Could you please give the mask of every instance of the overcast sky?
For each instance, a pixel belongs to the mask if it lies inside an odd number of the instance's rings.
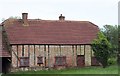
[[[100,27],[107,24],[113,25],[117,25],[118,23],[118,4],[119,0],[0,0],[0,10],[1,8],[0,17],[0,23],[1,23],[3,18],[7,19],[8,18],[11,16],[20,16],[21,18],[21,13],[25,12],[28,13],[30,19],[35,19],[37,18],[47,20],[58,20],[59,15],[62,14],[64,15],[66,20],[75,20],[84,21],[88,21],[92,22]]]

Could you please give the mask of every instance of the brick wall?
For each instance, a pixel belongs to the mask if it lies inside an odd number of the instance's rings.
[[[18,60],[16,56],[17,54],[17,46],[14,46],[13,44],[12,49],[13,50],[12,53],[12,67],[17,67],[17,64]],[[13,51],[14,51],[15,52],[13,52]],[[14,53],[15,53],[15,54],[14,55]]]
[[[85,66],[90,66],[91,64],[91,47],[88,45],[86,45],[85,48]]]
[[[35,67],[39,66],[37,63],[37,58],[38,56],[42,56],[43,58],[43,64],[41,66],[54,67],[55,60],[55,56],[66,56],[67,64],[68,67],[74,66],[78,66],[77,65],[76,59],[77,55],[85,55],[85,66],[91,66],[91,56],[92,54],[90,45],[12,45],[12,48],[14,52],[19,56],[17,57],[22,57],[23,51],[24,53],[24,57],[29,57],[29,64],[30,62],[29,66],[31,67]],[[12,63],[13,67],[19,67],[20,63],[16,56],[15,57],[14,53],[12,53]]]

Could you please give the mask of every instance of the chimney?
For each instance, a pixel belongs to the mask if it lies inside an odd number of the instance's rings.
[[[28,13],[22,13],[22,17],[23,23],[24,26],[28,26],[28,19],[27,19],[28,17]]]
[[[62,16],[62,13],[59,17],[59,20],[65,20],[65,16]]]

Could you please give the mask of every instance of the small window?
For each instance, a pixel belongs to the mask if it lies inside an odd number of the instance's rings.
[[[62,65],[60,66],[64,65],[62,66],[66,65],[66,56],[56,56],[55,59],[55,65]]]
[[[20,67],[29,67],[29,57],[21,57],[20,60]]]
[[[37,64],[43,64],[43,58],[44,57],[41,56],[37,57]]]

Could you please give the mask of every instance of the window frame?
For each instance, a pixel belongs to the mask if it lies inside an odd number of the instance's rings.
[[[38,56],[37,59],[37,64],[43,64],[43,56]]]
[[[55,65],[58,66],[66,66],[66,56],[55,56]]]
[[[20,67],[29,67],[29,57],[20,57]]]

